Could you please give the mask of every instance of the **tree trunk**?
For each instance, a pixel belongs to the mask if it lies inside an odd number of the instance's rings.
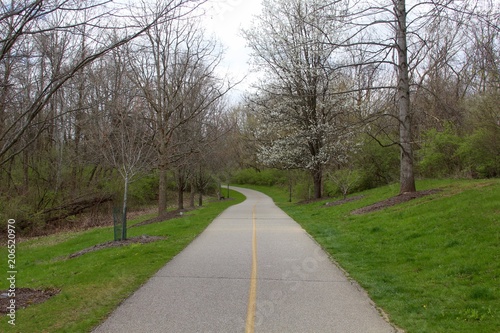
[[[167,203],[167,174],[166,167],[165,167],[161,165],[159,167],[159,185],[158,206],[158,216],[161,217],[166,213]]]
[[[180,210],[184,209],[184,178],[182,174],[182,171],[179,171],[178,180],[178,209]]]
[[[322,167],[318,165],[315,170],[313,170],[314,193],[314,199],[320,199],[322,196],[322,177],[323,179],[322,172]]]
[[[179,186],[178,191],[178,209],[180,210],[184,209],[184,194],[182,186]]]
[[[127,238],[127,200],[128,196],[129,178],[127,174],[124,179],[124,188],[122,217],[122,240],[126,240]]]
[[[193,208],[195,207],[195,200],[196,192],[196,188],[194,184],[194,181],[191,181],[190,190],[190,207]]]
[[[28,150],[25,149],[23,152],[23,192],[27,193],[29,190],[30,181],[29,180],[29,154]]]
[[[406,11],[405,0],[395,0],[395,6],[397,21],[396,32],[397,36],[398,66],[398,79],[397,102],[399,112],[400,144],[401,149],[400,182],[400,193],[411,192],[416,192],[413,165],[413,154],[412,145],[410,99],[410,90],[408,60]]]

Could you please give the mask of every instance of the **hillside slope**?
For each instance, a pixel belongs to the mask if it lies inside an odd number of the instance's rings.
[[[397,186],[388,186],[352,195],[356,200],[332,204],[332,200],[302,204],[279,203],[281,207],[313,236],[351,276],[367,290],[375,302],[387,313],[392,321],[409,332],[498,332],[500,323],[500,179],[476,181],[424,181],[417,183],[420,190],[438,189],[435,193],[374,212],[356,215],[352,211],[397,196]]]

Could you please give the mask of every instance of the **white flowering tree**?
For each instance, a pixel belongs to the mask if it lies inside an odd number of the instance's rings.
[[[337,17],[342,9],[333,4],[326,5],[322,0],[295,0],[291,1],[279,0],[275,1],[265,0],[263,4],[263,12],[257,19],[255,27],[243,32],[253,52],[254,65],[265,72],[265,78],[259,86],[259,92],[250,99],[250,107],[258,116],[260,126],[258,136],[261,140],[259,155],[260,161],[269,166],[287,169],[307,169],[313,177],[315,198],[321,198],[324,167],[329,162],[343,160],[350,144],[350,129],[348,125],[350,106],[352,99],[349,94],[336,94],[346,83],[346,76],[337,69],[335,51],[331,44],[340,23],[331,17]]]

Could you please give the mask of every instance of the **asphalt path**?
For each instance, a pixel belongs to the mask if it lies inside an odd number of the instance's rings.
[[[262,193],[246,189],[233,188],[248,197],[245,201],[226,210],[194,241],[116,309],[94,332],[147,332],[192,333],[251,332],[302,333],[310,332],[369,333],[381,333],[398,332],[395,328],[385,321],[363,290],[349,280],[332,262],[328,256],[304,230]]]

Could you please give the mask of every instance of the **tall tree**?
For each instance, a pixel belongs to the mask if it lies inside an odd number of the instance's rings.
[[[147,32],[145,43],[137,46],[138,51],[135,55],[129,54],[133,60],[136,84],[141,88],[149,106],[154,122],[156,148],[158,153],[159,189],[158,212],[160,216],[165,214],[167,206],[167,172],[170,164],[175,156],[171,149],[172,138],[176,130],[196,117],[222,97],[231,89],[231,85],[224,80],[217,78],[215,71],[221,60],[221,54],[215,42],[205,38],[201,29],[198,25],[196,17],[187,17],[183,10],[176,16],[184,19],[167,21],[154,27]],[[146,5],[142,8],[146,14],[153,9]]]
[[[337,38],[330,41],[331,46],[340,50],[365,50],[368,57],[360,58],[340,65],[344,67],[374,64],[387,72],[386,83],[369,87],[367,89],[392,89],[399,127],[399,139],[397,143],[400,147],[400,193],[416,191],[414,169],[414,130],[416,126],[413,100],[415,89],[432,71],[422,69],[429,64],[429,55],[439,42],[445,39],[456,42],[460,40],[451,38],[446,34],[447,29],[439,30],[452,21],[456,28],[453,33],[461,29],[471,30],[473,22],[482,21],[491,26],[491,21],[485,13],[484,7],[478,0],[452,1],[445,0],[423,1],[392,0],[387,2],[377,1],[352,1],[337,1],[349,4],[349,8],[342,17],[344,39],[340,43]],[[488,9],[492,10],[492,2],[486,1]],[[389,73],[392,66],[394,74]]]
[[[396,98],[400,124],[399,129],[400,132],[399,141],[401,149],[400,184],[400,193],[416,191],[414,171],[414,163],[412,143],[412,134],[411,129],[412,127],[410,101],[410,84],[409,65],[407,38],[408,34],[407,27],[407,12],[405,0],[394,0],[396,42],[397,58],[397,94]]]

